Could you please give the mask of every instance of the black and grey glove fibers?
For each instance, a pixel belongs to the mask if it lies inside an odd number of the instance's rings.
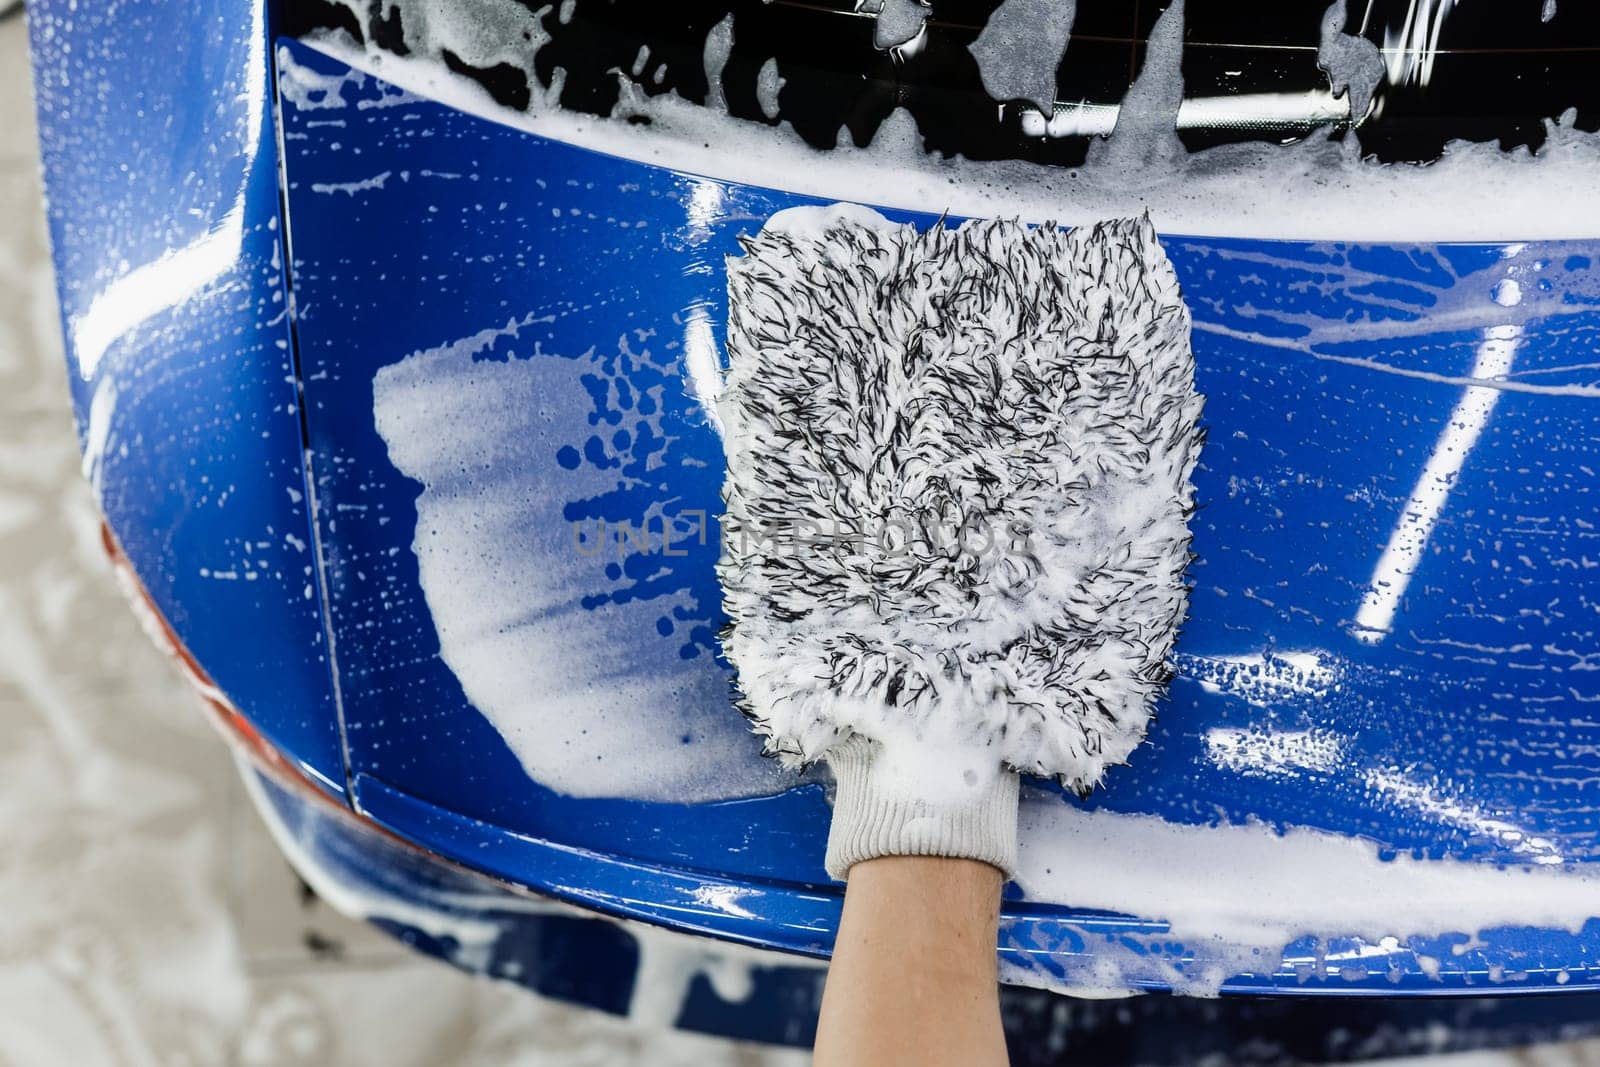
[[[1170,650],[1187,607],[1193,469],[1202,443],[1186,306],[1148,219],[1107,222],[1070,231],[997,220],[921,230],[845,205],[780,213],[729,262],[728,366],[717,406],[727,455],[721,580],[729,623],[723,645],[737,672],[743,709],[766,739],[767,751],[796,766],[831,756],[840,785],[828,865],[838,878],[857,860],[893,853],[967,855],[1011,871],[1015,858],[1016,775],[963,773],[963,783],[937,780],[950,760],[903,760],[896,774],[877,773],[875,763],[918,748],[969,756],[972,766],[1051,777],[1084,794],[1143,739],[1153,701],[1171,677]]]

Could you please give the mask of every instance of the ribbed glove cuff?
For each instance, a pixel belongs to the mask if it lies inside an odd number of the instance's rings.
[[[879,746],[858,735],[828,751],[827,760],[838,784],[825,862],[830,877],[844,882],[853,863],[891,854],[970,858],[994,865],[1010,879],[1016,867],[1019,776],[1010,770],[998,773],[990,786],[965,802],[948,805],[899,796],[885,790],[881,775],[873,774]]]

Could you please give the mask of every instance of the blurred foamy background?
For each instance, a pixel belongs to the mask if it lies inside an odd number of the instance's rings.
[[[227,753],[183,681],[144,636],[115,586],[99,546],[97,515],[78,469],[42,214],[23,20],[14,9],[0,21],[0,1067],[98,1067],[102,1065],[417,1065],[799,1065],[806,1057],[632,1026],[601,1015],[550,1004],[519,988],[467,977],[323,906],[292,874],[250,806]],[[1427,1061],[1443,1065],[1600,1065],[1600,1042],[1504,1054],[1474,1054]]]

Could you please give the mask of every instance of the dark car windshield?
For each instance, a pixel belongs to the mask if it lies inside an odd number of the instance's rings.
[[[1578,0],[1183,0],[930,0],[570,0],[549,6],[526,1],[544,39],[529,38],[532,63],[474,65],[445,50],[443,62],[480,82],[503,104],[525,109],[535,88],[557,91],[562,108],[617,118],[632,98],[671,94],[752,122],[787,125],[815,148],[868,144],[896,108],[909,111],[927,151],[979,160],[1018,159],[1075,168],[1115,124],[1153,55],[1171,69],[1167,91],[1181,92],[1182,103],[1169,119],[1189,152],[1238,141],[1289,142],[1313,136],[1356,139],[1363,155],[1381,162],[1428,163],[1452,141],[1497,142],[1505,150],[1541,148],[1553,118],[1592,132],[1600,123],[1600,7]],[[338,30],[397,54],[406,52],[408,5],[400,0],[285,0],[290,33]],[[462,4],[463,19],[478,5]]]

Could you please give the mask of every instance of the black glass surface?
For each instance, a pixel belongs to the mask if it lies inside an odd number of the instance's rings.
[[[561,106],[598,116],[616,113],[626,84],[647,97],[670,93],[756,123],[787,123],[810,144],[826,150],[845,140],[865,146],[896,107],[909,112],[928,151],[982,160],[1021,159],[1071,168],[1083,162],[1095,135],[1066,125],[1044,133],[1050,119],[1027,100],[997,100],[988,93],[971,49],[1000,0],[931,0],[920,35],[907,47],[876,47],[877,0],[806,0],[573,0],[559,5],[525,1],[550,39],[538,51],[531,76],[544,88],[559,85]],[[1186,106],[1179,136],[1192,153],[1239,140],[1281,144],[1309,137],[1356,138],[1364,155],[1386,162],[1426,163],[1438,159],[1450,141],[1497,142],[1503,150],[1539,150],[1548,142],[1548,121],[1561,115],[1582,131],[1600,128],[1600,6],[1589,0],[1348,0],[1342,32],[1370,43],[1371,104],[1353,120],[1345,103],[1329,105],[1330,80],[1319,59],[1327,0],[1187,0],[1181,62]],[[1151,32],[1169,5],[1152,0],[1078,0],[1072,35],[1056,68],[1054,113],[1118,105],[1142,69]],[[283,0],[284,27],[293,35],[335,27],[389,51],[406,52],[403,10],[388,0]],[[442,61],[481,82],[500,102],[524,109],[532,96],[529,75],[516,67],[473,68],[446,52]],[[720,70],[721,102],[713,100],[706,70],[706,37],[728,19],[733,43]],[[763,67],[782,78],[774,115],[761,90]]]

